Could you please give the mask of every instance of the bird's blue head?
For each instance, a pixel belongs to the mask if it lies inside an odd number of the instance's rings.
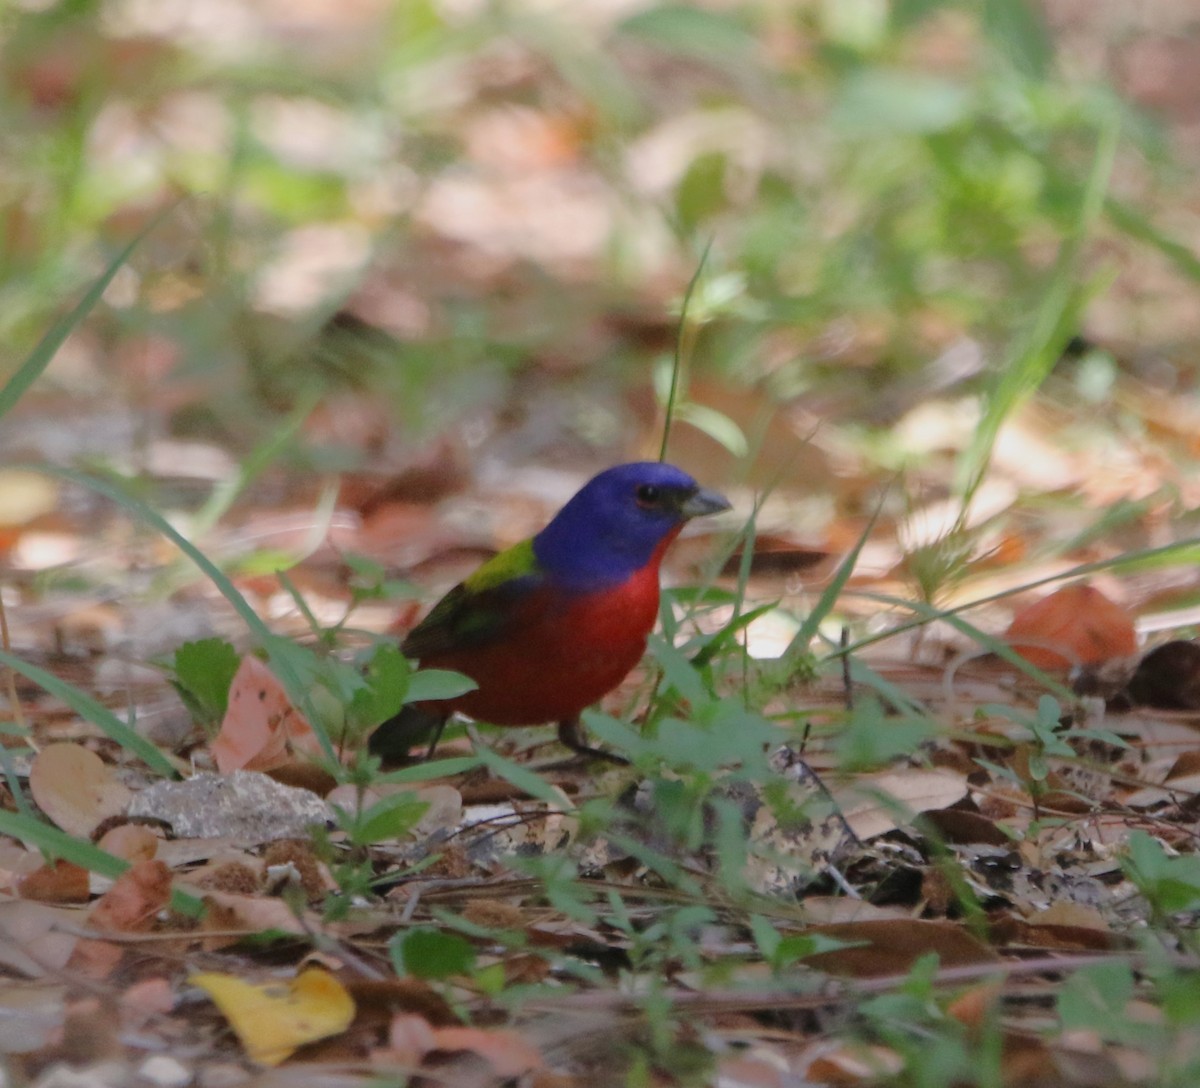
[[[651,561],[660,545],[672,538],[686,520],[730,509],[730,503],[720,494],[700,487],[692,477],[672,465],[656,462],[636,462],[607,469],[589,481],[533,540],[534,554],[540,566],[558,578],[591,590],[623,582]]]

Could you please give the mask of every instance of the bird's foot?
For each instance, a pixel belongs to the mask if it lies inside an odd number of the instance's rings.
[[[579,755],[610,762],[622,766],[629,766],[631,761],[621,756],[589,745],[578,719],[569,719],[558,723],[558,739],[562,745]]]

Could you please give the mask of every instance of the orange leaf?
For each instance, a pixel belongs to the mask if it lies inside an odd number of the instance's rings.
[[[1005,637],[1018,654],[1037,667],[1045,669],[1063,669],[1078,665],[1093,665],[1133,654],[1136,650],[1136,634],[1132,615],[1093,587],[1081,583],[1064,587],[1015,614]]]
[[[171,872],[164,862],[156,860],[139,861],[125,871],[96,903],[89,914],[89,923],[93,928],[113,932],[136,932],[150,928],[157,913],[167,905],[171,889]]]
[[[37,869],[20,877],[16,888],[21,898],[50,903],[85,902],[90,898],[89,875],[87,870],[73,863],[61,860],[43,865]]]
[[[242,661],[231,685],[227,710],[218,735],[212,745],[212,753],[218,769],[224,774],[237,769],[268,771],[290,762],[289,748],[315,755],[320,754],[320,746],[307,719],[292,705],[283,687],[262,661],[248,654]]]

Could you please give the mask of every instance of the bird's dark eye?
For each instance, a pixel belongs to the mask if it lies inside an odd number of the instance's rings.
[[[662,496],[661,490],[658,486],[648,484],[637,487],[636,496],[639,505],[646,507],[654,506],[658,504]]]

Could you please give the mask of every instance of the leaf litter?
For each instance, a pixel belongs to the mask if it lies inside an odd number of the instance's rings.
[[[904,1073],[912,1041],[954,1024],[966,1046],[999,1047],[1004,1084],[1154,1084],[1150,1039],[1194,1047],[1194,1033],[1166,1031],[1197,968],[1187,938],[1197,914],[1195,644],[1182,638],[1142,654],[1132,630],[1168,629],[1193,604],[1194,577],[1159,568],[1068,573],[1161,543],[1172,507],[1154,489],[1162,481],[1195,506],[1195,482],[1134,442],[1065,449],[1040,405],[1009,420],[967,541],[947,538],[958,516],[937,464],[913,475],[916,510],[887,509],[817,644],[832,649],[844,625],[881,641],[848,649],[852,679],[785,652],[838,556],[863,532],[862,497],[879,484],[879,465],[832,429],[800,443],[813,409],[796,404],[790,426],[772,417],[760,469],[774,484],[742,587],[735,552],[719,588],[776,606],[748,636],[773,649],[763,668],[689,681],[664,654],[605,705],[616,715],[659,703],[630,773],[544,765],[544,730],[490,734],[492,775],[469,756],[446,782],[342,782],[314,737],[314,727],[211,585],[181,577],[178,555],[107,508],[39,476],[4,474],[0,542],[13,575],[12,646],[139,725],[170,718],[186,781],[160,780],[62,701],[19,679],[13,685],[38,753],[6,756],[0,958],[8,973],[0,1047],[30,1082],[53,1084],[59,1057],[116,1082],[184,1083],[195,1069],[215,1083],[372,1083],[379,1075],[424,1083],[565,1085],[599,1083],[870,1084]],[[348,659],[497,550],[539,526],[585,461],[561,422],[568,403],[544,360],[521,405],[525,423],[494,426],[488,446],[450,431],[395,473],[386,426],[360,398],[330,399],[312,432],[360,442],[390,471],[347,475],[335,514],[314,516],[311,480],[295,476],[249,490],[203,547],[236,569],[235,584],[260,616],[305,648],[304,694],[333,691],[350,707],[368,681],[322,665]],[[440,178],[418,215],[492,269],[515,254],[570,270],[618,210],[569,173],[591,118],[520,108],[477,115],[468,142],[503,178]],[[366,258],[359,229],[296,230],[259,288],[262,307],[292,312],[320,280]],[[173,507],[186,479],[226,479],[233,458],[218,445],[151,444],[145,465]],[[953,448],[963,406],[922,397],[896,434],[930,451]],[[1122,391],[1142,422],[1194,452],[1195,411],[1129,383]],[[939,608],[985,599],[967,614],[988,642],[943,618],[892,636],[890,626],[929,616],[891,604],[934,569]],[[115,878],[61,856],[31,833],[29,799],[50,822],[127,867]],[[692,398],[752,431],[760,396],[704,376]],[[40,439],[90,453],[81,433],[140,425],[104,412],[85,418],[52,411]],[[708,533],[681,542],[667,574],[673,586],[693,584],[722,540]],[[676,457],[718,477],[735,463],[698,430],[685,432]],[[596,426],[634,421],[614,449],[652,441],[658,421],[617,398]],[[264,140],[307,155],[282,100],[255,121]],[[885,344],[868,319],[841,349],[826,348],[849,372]],[[362,5],[337,15],[317,3],[289,31],[355,30]],[[693,653],[738,612],[727,600],[674,641]],[[1135,518],[1094,535],[1088,509],[1151,499]],[[1034,530],[1020,500],[1033,489],[1064,501]],[[215,655],[175,669],[170,687],[165,657],[212,637]],[[26,74],[45,103],[70,80],[49,68]],[[546,222],[548,196],[566,190],[575,231]],[[429,330],[429,316],[414,295],[394,331]],[[727,695],[745,689],[763,695],[764,715],[740,714]],[[669,12],[657,31],[702,41],[706,15],[682,29]],[[762,767],[727,737],[737,728],[761,738]],[[1020,658],[1052,673],[1057,698],[1020,670]],[[172,896],[182,889],[205,905],[201,922]],[[658,679],[659,667],[694,685],[686,696]],[[548,450],[565,471],[524,468]],[[330,145],[356,146],[333,117]],[[813,483],[840,492],[818,511]],[[333,655],[317,631],[344,634]]]

